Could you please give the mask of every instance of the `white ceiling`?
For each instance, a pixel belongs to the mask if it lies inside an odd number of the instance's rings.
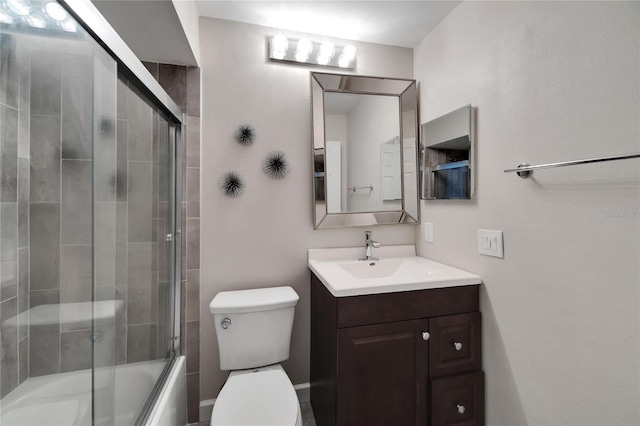
[[[272,27],[279,29],[382,44],[413,48],[459,4],[461,0],[444,0],[398,1],[394,0],[362,1],[347,0],[339,1],[250,1],[240,0],[228,1],[205,0],[91,0],[139,58],[146,61],[188,65],[198,65],[173,2],[195,2],[199,15]]]
[[[196,0],[200,16],[210,17],[273,27],[281,29],[375,43],[413,48],[459,4],[460,0],[436,1],[432,0],[412,1],[318,1],[311,0],[301,1],[242,1]]]

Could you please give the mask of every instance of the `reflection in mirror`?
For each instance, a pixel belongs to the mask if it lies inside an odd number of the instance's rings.
[[[421,130],[423,151],[422,160],[422,191],[421,198],[426,199],[471,199],[475,188],[474,167],[473,109],[470,104],[421,125]]]
[[[417,138],[417,107],[415,81],[409,80],[320,73],[311,72],[312,104],[314,191],[314,228],[354,226],[369,226],[379,224],[418,223]]]
[[[325,94],[326,170],[325,176],[327,191],[327,213],[337,213],[400,210],[402,206],[400,171],[401,167],[399,135],[399,103],[397,97],[330,92]]]

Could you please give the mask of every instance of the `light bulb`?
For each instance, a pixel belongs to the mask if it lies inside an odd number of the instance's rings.
[[[355,60],[357,56],[357,49],[352,45],[346,45],[342,50],[342,52],[338,59],[338,66],[344,68],[348,68]]]
[[[323,42],[320,47],[319,51],[319,55],[326,57],[330,60],[333,57],[335,53],[335,46],[330,42]]]
[[[316,58],[316,62],[321,65],[328,65],[330,60],[330,57],[326,56],[324,56],[319,53]]]
[[[31,27],[36,28],[46,28],[47,24],[45,20],[41,17],[40,16],[32,14],[24,18],[25,20]]]
[[[346,45],[342,50],[341,57],[350,62],[352,62],[356,59],[357,55],[357,49],[352,45]]]
[[[338,59],[338,66],[342,68],[348,68],[351,63],[350,61],[346,59],[342,56],[341,55]]]
[[[45,12],[53,19],[57,21],[62,21],[66,19],[67,13],[62,6],[54,2],[50,2],[45,5]]]
[[[9,24],[13,24],[15,20],[14,18],[7,13],[4,9],[0,9],[0,23]]]
[[[31,9],[29,5],[25,1],[21,0],[5,0],[5,3],[8,9],[15,14],[21,16],[25,16],[29,14]]]
[[[311,41],[307,38],[303,38],[297,41],[297,48],[295,53],[295,57],[296,61],[301,62],[306,62],[308,59],[310,54],[313,49],[313,45]]]
[[[272,38],[271,43],[271,54],[272,58],[279,59],[283,59],[286,55],[288,47],[288,40],[283,34],[278,34]]]
[[[63,30],[69,32],[73,32],[73,33],[77,32],[77,26],[76,22],[70,19],[68,19],[60,23],[60,25]]]

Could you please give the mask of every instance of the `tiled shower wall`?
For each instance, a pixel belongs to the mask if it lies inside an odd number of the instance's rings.
[[[188,423],[195,423],[199,421],[200,354],[199,317],[200,263],[200,68],[144,62],[146,67],[186,115],[186,143],[183,147],[183,176],[182,227],[183,231],[182,248],[182,280],[181,284],[182,294],[181,320],[182,352],[186,357]]]
[[[17,57],[16,38],[6,34],[0,34],[0,41],[0,146],[0,241],[0,320],[3,326],[0,330],[1,337],[0,392],[2,398],[28,377],[28,363],[29,331],[25,322],[19,323],[25,317],[17,315],[28,310],[29,296],[29,246],[28,223],[29,183],[29,146],[28,142],[30,101],[29,96],[29,58]]]
[[[162,116],[127,79],[119,74],[117,88],[117,172],[114,180],[116,189],[116,298],[126,302],[126,308],[118,311],[116,325],[115,360],[117,364],[137,362],[165,358],[168,346],[165,323],[169,273],[167,266],[167,243],[164,236],[167,232],[168,202],[167,186],[168,124]]]

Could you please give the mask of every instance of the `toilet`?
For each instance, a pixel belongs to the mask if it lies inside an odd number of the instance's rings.
[[[221,292],[214,297],[209,306],[214,318],[219,349],[220,369],[231,371],[215,402],[211,418],[211,426],[230,426],[234,425],[251,426],[302,426],[302,419],[298,398],[292,383],[279,363],[289,358],[291,334],[295,310],[299,297],[290,286]]]

